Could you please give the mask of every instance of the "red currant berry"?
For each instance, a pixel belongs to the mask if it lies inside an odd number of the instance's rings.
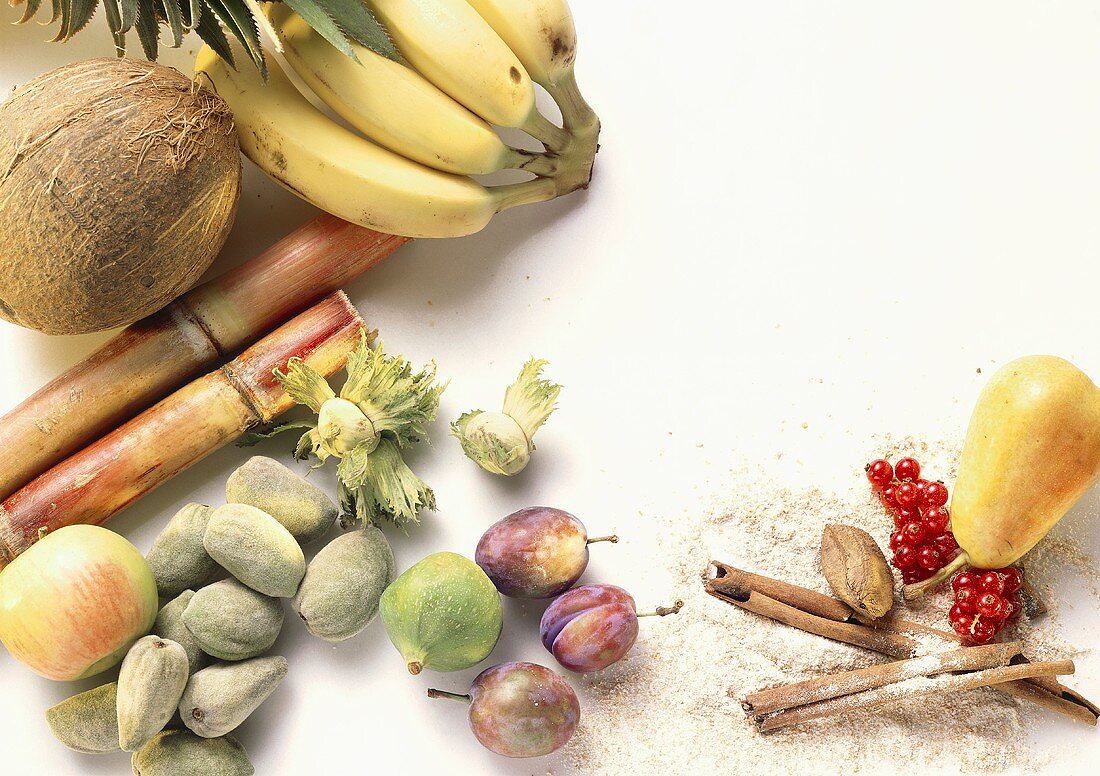
[[[1022,587],[1023,581],[1023,577],[1020,571],[1014,567],[1007,567],[996,571],[1002,577],[1003,583],[1003,593],[1007,596],[1017,592]]]
[[[992,640],[996,633],[996,629],[992,623],[978,618],[971,627],[970,632],[970,639],[976,643],[981,644],[987,643]]]
[[[920,522],[913,521],[904,525],[900,531],[903,543],[912,546],[915,550],[925,543],[925,532],[923,527]]]
[[[902,544],[894,553],[894,565],[898,568],[904,571],[913,568],[917,563],[917,550],[912,545],[906,544]]]
[[[1016,619],[1022,611],[1022,603],[1017,595],[1013,595],[1005,599],[1006,607],[1005,620],[1010,621]]]
[[[898,508],[898,507],[895,497],[895,492],[896,486],[892,484],[888,484],[878,493],[881,501],[887,510],[893,510]]]
[[[951,622],[953,629],[961,636],[968,639],[970,638],[974,620],[973,615],[968,615],[964,618],[960,618],[959,620]]]
[[[991,593],[998,596],[1004,592],[1005,587],[1004,580],[997,571],[987,571],[981,575],[979,582],[979,589],[984,592]]]
[[[923,494],[923,493],[926,488],[930,483],[930,481],[923,478],[913,480],[917,487],[919,492]]]
[[[922,522],[927,533],[932,536],[937,536],[943,533],[947,527],[948,523],[948,515],[937,507],[926,511],[922,517]]]
[[[903,482],[908,481],[914,481],[920,478],[920,465],[916,460],[910,457],[906,457],[899,460],[894,468],[894,474],[897,479]]]
[[[901,540],[901,535],[900,531],[896,531],[891,534],[889,542],[889,548],[893,551],[895,551],[904,544]]]
[[[940,552],[933,545],[924,545],[918,551],[918,566],[929,571],[935,571],[942,567],[942,561]]]
[[[1004,611],[1003,599],[995,593],[985,592],[977,600],[976,608],[979,615],[986,618],[995,620],[1001,619]]]
[[[960,588],[955,594],[955,603],[963,612],[973,613],[977,613],[977,602],[981,594],[974,588]]]
[[[890,463],[883,459],[876,459],[867,465],[865,468],[866,475],[872,486],[877,489],[883,488],[891,483],[894,473]]]
[[[952,590],[957,593],[964,588],[978,588],[979,576],[971,571],[964,571],[957,574],[952,581]]]
[[[968,628],[970,624],[972,624],[974,615],[961,609],[957,604],[951,607],[948,614],[948,619],[954,628],[959,622],[964,622]]]
[[[895,489],[895,499],[899,507],[903,509],[917,509],[918,505],[919,493],[915,484],[907,481],[898,484]]]
[[[947,487],[941,482],[930,482],[924,489],[922,493],[921,506],[930,510],[940,508],[946,504],[949,496]]]
[[[931,542],[944,557],[946,562],[949,556],[953,557],[954,553],[958,548],[958,544],[952,532],[948,531],[936,537]]]

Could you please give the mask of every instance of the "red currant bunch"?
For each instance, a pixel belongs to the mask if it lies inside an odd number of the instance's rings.
[[[867,477],[877,495],[894,521],[895,530],[890,539],[894,565],[902,572],[903,582],[910,584],[927,579],[950,562],[957,555],[958,545],[948,527],[950,518],[947,504],[949,496],[947,487],[941,482],[922,479],[920,464],[914,458],[905,457],[892,464],[886,459],[877,459],[864,467]]]
[[[959,635],[976,644],[988,643],[1010,622],[1016,618],[1023,608],[1018,592],[1024,582],[1021,572],[1013,566],[1001,569],[986,571],[972,569],[956,574],[951,582],[954,595],[954,603],[948,615],[951,626]]]

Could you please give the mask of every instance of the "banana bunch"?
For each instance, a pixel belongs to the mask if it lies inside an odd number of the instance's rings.
[[[515,206],[548,200],[587,186],[598,146],[599,120],[578,91],[573,69],[577,35],[566,0],[364,0],[368,9],[389,34],[399,55],[390,56],[352,42],[350,57],[317,32],[317,19],[305,19],[281,1],[265,5],[263,14],[288,66],[317,97],[356,131],[347,128],[314,106],[274,61],[267,61],[267,80],[257,68],[234,68],[205,45],[198,55],[195,69],[232,108],[242,151],[273,179],[310,203],[341,218],[383,232],[412,237],[455,237],[480,231],[498,212]],[[511,147],[502,140],[493,126],[521,129],[543,145],[541,153]],[[564,126],[559,127],[537,111],[535,83],[545,88],[560,106]],[[509,169],[531,173],[530,180],[485,187],[471,178]]]

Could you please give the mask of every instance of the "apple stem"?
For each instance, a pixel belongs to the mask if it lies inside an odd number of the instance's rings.
[[[685,603],[681,600],[677,600],[672,607],[658,607],[654,612],[637,613],[638,618],[656,616],[662,617],[679,613]]]
[[[950,576],[963,567],[970,565],[970,559],[967,553],[960,549],[958,555],[948,564],[931,577],[921,582],[903,586],[903,596],[906,601],[913,600],[921,596],[926,592],[947,580]]]
[[[620,538],[616,535],[608,535],[599,537],[591,538],[587,540],[586,544],[590,544],[599,542],[603,542],[618,543]]]
[[[429,698],[443,698],[470,703],[472,699],[470,695],[466,694],[460,694],[434,689],[428,689],[427,694]]]

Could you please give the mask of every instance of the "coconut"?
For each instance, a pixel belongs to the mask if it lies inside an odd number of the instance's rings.
[[[231,112],[221,99],[174,69],[144,61],[103,58],[68,65],[41,76],[20,87],[0,107],[0,316],[17,324],[52,334],[84,333],[128,325],[157,310],[191,287],[211,264],[229,234],[240,193],[241,163]]]

